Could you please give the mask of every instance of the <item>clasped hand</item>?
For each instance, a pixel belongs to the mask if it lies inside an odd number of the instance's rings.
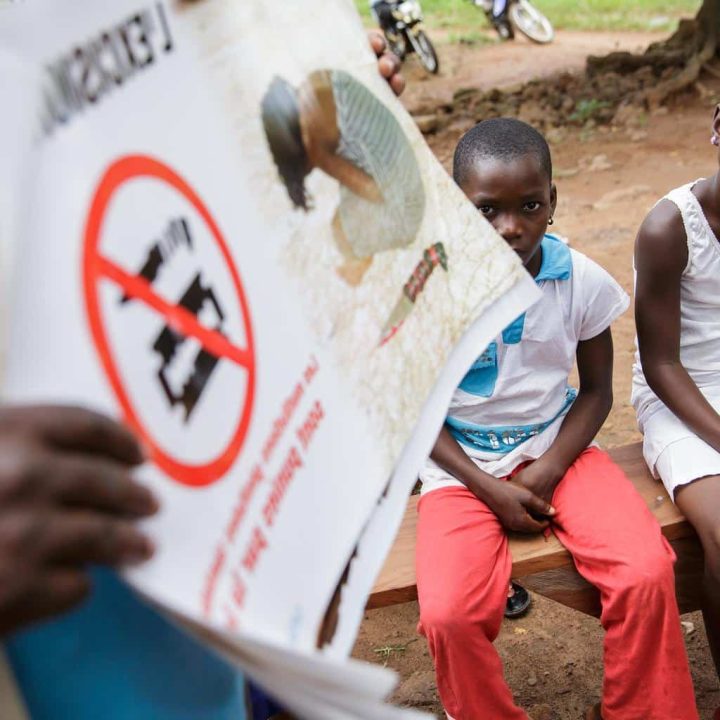
[[[551,519],[556,512],[551,503],[554,491],[562,475],[540,459],[522,469],[508,481],[499,481],[500,485],[493,494],[493,499],[489,504],[507,530],[531,534],[543,532],[549,525]]]

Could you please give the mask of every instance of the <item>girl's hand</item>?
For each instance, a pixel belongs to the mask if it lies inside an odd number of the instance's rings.
[[[549,519],[537,520],[536,516],[551,517],[556,513],[551,505],[527,488],[512,480],[510,481],[498,481],[498,486],[493,489],[492,497],[485,499],[486,504],[494,511],[505,529],[516,532],[531,534],[542,533],[549,525]]]
[[[535,461],[517,473],[513,478],[514,483],[522,485],[547,503],[551,503],[554,491],[564,474],[548,466],[540,459]]]

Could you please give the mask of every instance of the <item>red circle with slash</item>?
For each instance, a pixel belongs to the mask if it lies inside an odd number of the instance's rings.
[[[85,303],[91,333],[103,367],[128,423],[150,449],[150,459],[171,477],[182,484],[197,487],[207,486],[223,477],[240,453],[248,430],[253,407],[255,384],[255,353],[249,310],[240,278],[220,230],[200,198],[184,179],[162,162],[147,156],[134,155],[120,158],[109,167],[100,182],[92,202],[84,234],[83,273]],[[233,362],[247,371],[246,393],[238,422],[230,440],[221,453],[207,463],[194,464],[179,461],[163,449],[143,423],[123,383],[111,351],[100,308],[99,287],[101,279],[113,282],[130,298],[144,303],[158,314],[172,329],[186,337],[194,337],[205,350],[220,359]],[[218,248],[227,267],[240,311],[247,339],[245,349],[234,345],[222,334],[201,325],[195,315],[182,306],[170,303],[156,293],[145,277],[131,274],[102,254],[99,248],[101,233],[110,201],[120,186],[139,178],[152,178],[167,184],[187,200],[202,218]]]

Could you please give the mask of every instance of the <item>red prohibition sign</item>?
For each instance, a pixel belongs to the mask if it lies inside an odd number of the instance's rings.
[[[180,484],[197,487],[207,486],[221,478],[237,458],[246,437],[252,412],[255,386],[255,362],[254,345],[249,311],[241,281],[219,228],[201,200],[187,182],[166,165],[150,157],[136,155],[122,157],[110,166],[100,182],[92,202],[84,234],[83,279],[86,310],[93,340],[106,374],[128,423],[149,447],[152,461]],[[117,284],[125,295],[150,307],[171,327],[182,335],[195,338],[205,350],[220,359],[235,363],[247,371],[246,392],[239,420],[228,444],[216,457],[205,463],[191,464],[179,461],[163,450],[140,417],[123,383],[111,351],[100,308],[99,287],[101,279]],[[114,194],[125,183],[139,178],[153,178],[169,185],[189,202],[203,219],[222,255],[230,275],[246,332],[247,347],[241,348],[233,344],[223,335],[200,324],[194,314],[183,307],[169,302],[157,294],[146,278],[129,273],[101,253],[100,240],[107,209]]]

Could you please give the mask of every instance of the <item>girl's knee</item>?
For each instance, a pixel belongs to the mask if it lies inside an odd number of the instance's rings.
[[[503,607],[496,609],[486,608],[470,608],[460,603],[449,602],[443,598],[432,601],[423,601],[420,608],[420,616],[419,629],[428,639],[440,639],[452,642],[466,642],[469,637],[480,635],[487,637],[490,641],[494,640],[499,631],[503,615]]]
[[[631,560],[625,563],[618,569],[616,576],[619,586],[625,590],[637,591],[652,590],[659,587],[674,588],[674,553],[663,543],[652,549],[639,554]]]

